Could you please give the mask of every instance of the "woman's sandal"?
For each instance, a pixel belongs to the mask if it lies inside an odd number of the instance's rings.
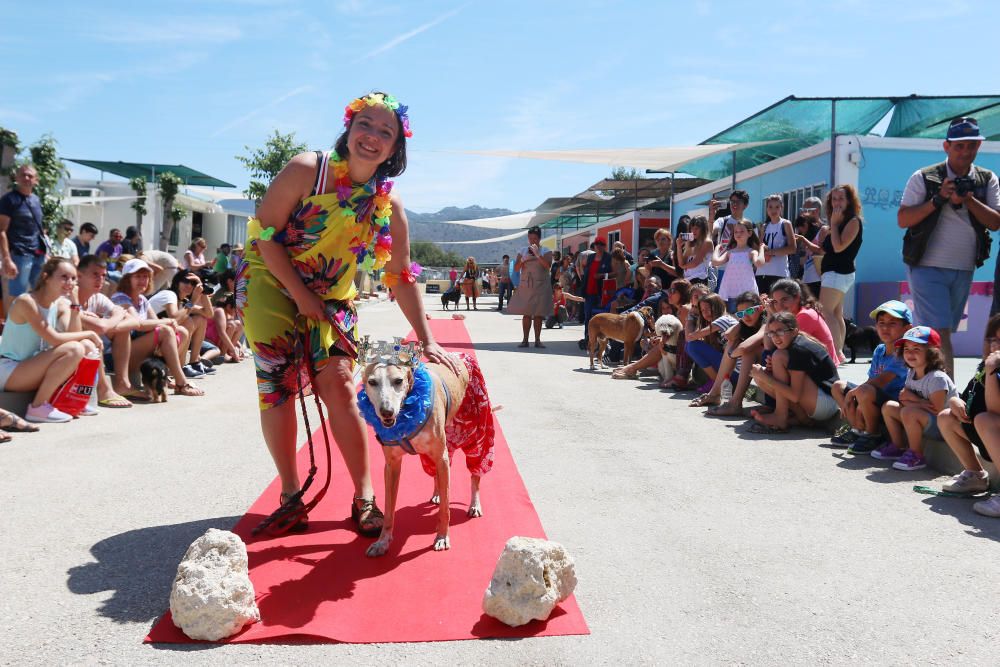
[[[275,526],[283,532],[305,532],[308,528],[308,515],[304,510],[304,504],[300,498],[288,507],[289,514],[277,520]],[[279,497],[282,508],[287,504],[294,494],[289,494],[282,491]]]
[[[176,386],[174,390],[174,395],[193,396],[204,396],[204,391],[197,387],[191,383],[184,383],[186,384]]]
[[[378,525],[374,525],[374,521],[384,519],[384,515],[375,503],[375,496],[373,495],[371,499],[355,497],[352,502],[351,509],[351,519],[355,524],[357,532],[362,536],[367,537],[376,537],[380,535],[382,528],[382,523],[380,520]],[[361,506],[357,505],[360,500]]]
[[[720,405],[711,407],[705,412],[705,416],[720,417],[743,416],[743,409],[728,404],[724,405]]]
[[[721,395],[714,395],[710,393],[704,393],[693,400],[689,403],[689,407],[695,407],[718,406],[721,401]]]
[[[0,430],[12,432],[35,432],[39,431],[39,427],[21,418],[13,413],[5,411],[0,417]],[[8,436],[7,440],[0,440],[0,442],[5,442],[10,439]]]

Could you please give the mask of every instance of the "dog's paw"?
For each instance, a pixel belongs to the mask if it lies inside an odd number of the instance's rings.
[[[467,514],[469,518],[475,518],[482,517],[483,513],[481,505],[477,504],[474,504],[469,507]]]
[[[434,551],[450,550],[450,539],[448,535],[437,535],[434,542]]]
[[[388,551],[390,540],[385,540],[379,539],[368,547],[366,551],[366,556],[371,558],[383,556]]]

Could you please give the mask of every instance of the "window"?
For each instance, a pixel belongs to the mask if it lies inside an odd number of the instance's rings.
[[[607,236],[607,243],[609,249],[613,248],[614,244],[620,240],[621,234],[620,230],[609,232]]]
[[[228,243],[232,245],[238,244],[242,245],[245,243],[247,234],[247,218],[243,215],[233,215],[231,214],[227,216],[227,233],[226,238]]]
[[[788,191],[780,194],[784,205],[784,217],[794,220],[803,204],[806,199],[814,196],[822,199],[827,191],[826,182],[813,185]],[[766,212],[763,200],[761,203],[761,220],[766,220]]]

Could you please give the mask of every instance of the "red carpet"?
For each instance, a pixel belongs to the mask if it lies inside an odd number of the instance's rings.
[[[248,545],[250,572],[263,620],[225,641],[239,643],[343,642],[348,643],[406,642],[590,634],[574,597],[562,602],[547,621],[511,628],[481,613],[481,601],[502,548],[510,536],[546,537],[499,426],[496,423],[495,466],[482,482],[483,518],[468,519],[469,479],[462,453],[457,453],[452,475],[451,551],[432,551],[436,510],[429,502],[433,480],[423,472],[416,456],[407,457],[403,468],[394,540],[386,557],[369,559],[363,553],[372,540],[356,536],[348,519],[351,490],[342,460],[334,450],[333,482],[325,500],[311,513],[308,533],[256,540],[250,537],[250,530],[275,507],[280,488],[276,478],[233,529]],[[451,351],[474,352],[463,321],[431,320],[431,328],[437,340]],[[169,612],[152,628],[146,642],[193,643],[173,624]],[[379,446],[370,432],[373,477],[379,500],[384,497],[382,475],[383,457]],[[298,452],[302,479],[308,467],[307,447]],[[317,459],[322,458],[322,433],[316,433]],[[322,469],[314,488],[322,484]]]

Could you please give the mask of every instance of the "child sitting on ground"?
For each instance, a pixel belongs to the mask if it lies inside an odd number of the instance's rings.
[[[764,311],[759,294],[747,291],[737,298],[737,311],[732,315],[739,321],[725,333],[727,343],[715,381],[709,394],[721,396],[723,383],[728,379],[733,387],[732,394],[726,405],[713,406],[706,411],[706,416],[742,416],[744,397],[750,385],[749,369],[759,361],[763,345],[759,344],[743,347],[742,343],[755,334],[762,328],[764,320]]]
[[[895,354],[894,344],[912,325],[912,314],[908,306],[897,300],[889,300],[878,307],[869,314],[876,322],[876,330],[881,342],[874,350],[868,372],[868,380],[859,386],[845,380],[838,381],[832,388],[832,395],[849,425],[849,430],[834,436],[831,441],[836,445],[847,446],[850,454],[869,454],[883,444],[881,413],[881,407],[889,400],[897,400],[905,381],[908,369],[900,357]]]
[[[986,354],[961,396],[950,398],[945,409],[938,414],[938,426],[944,439],[963,465],[964,470],[943,486],[943,490],[956,493],[980,493],[989,490],[989,478],[974,450],[973,445],[978,449],[981,456],[988,461],[1000,461],[1000,377],[997,373],[1000,368],[1000,314],[996,314],[988,321],[985,334]],[[981,504],[990,512],[977,510],[986,515],[1000,517],[1000,495]],[[990,399],[991,388],[993,402],[991,408]]]
[[[957,393],[954,383],[945,371],[944,359],[940,349],[941,342],[939,334],[932,328],[925,326],[919,326],[909,329],[894,345],[901,349],[902,357],[909,369],[904,386],[897,400],[886,401],[881,410],[891,440],[872,452],[870,456],[882,460],[894,460],[892,467],[899,470],[910,471],[926,468],[926,461],[923,455],[923,437],[940,438],[941,434],[937,426],[937,416],[944,408],[947,401]]]

